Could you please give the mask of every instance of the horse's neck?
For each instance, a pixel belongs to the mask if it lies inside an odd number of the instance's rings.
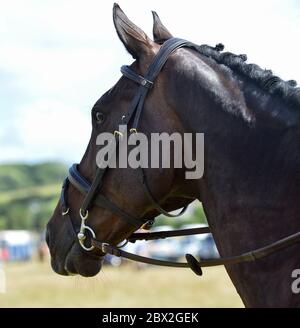
[[[199,193],[210,225],[219,250],[222,256],[237,255],[266,245],[296,232],[300,231],[300,158],[299,153],[300,139],[294,129],[275,129],[269,126],[259,125],[250,127],[242,120],[220,110],[219,118],[216,110],[212,118],[213,122],[202,122],[198,121],[201,126],[206,123],[205,132],[205,160],[204,177],[199,182]],[[275,274],[272,278],[275,284],[286,282],[280,286],[284,289],[283,293],[290,292],[290,275],[292,270],[300,264],[292,249],[288,249],[254,265],[250,264],[233,266],[227,268],[234,283],[246,304],[250,306],[260,306],[276,305],[276,295],[273,299],[269,299],[270,291],[264,289],[272,271],[279,272],[283,262],[287,271],[282,278]],[[198,118],[194,111],[193,123]],[[287,305],[291,298],[282,302]],[[285,261],[289,257],[289,266]],[[274,262],[274,256],[279,260]],[[260,276],[257,278],[258,271]]]
[[[299,126],[300,118],[300,111],[292,104],[286,98],[285,100],[281,97],[277,95],[272,94],[264,90],[259,86],[254,83],[249,83],[245,78],[233,73],[233,76],[241,91],[247,103],[250,108],[256,119],[257,124],[266,128],[281,129],[294,127]]]
[[[190,97],[179,97],[177,102],[182,104],[178,109],[189,132],[204,132],[205,148],[205,156],[204,177],[199,182],[199,195],[207,212],[210,223],[224,234],[236,234],[240,236],[254,234],[253,238],[242,241],[243,248],[256,244],[272,241],[286,232],[293,233],[296,228],[300,228],[300,219],[294,217],[300,217],[300,202],[298,201],[300,193],[300,140],[299,129],[296,125],[298,113],[293,116],[292,111],[285,107],[281,108],[283,115],[274,117],[274,113],[258,115],[257,112],[271,112],[273,108],[242,108],[239,116],[220,107],[220,101],[213,101],[218,97],[209,97],[200,92],[201,86],[196,84],[198,79],[194,79],[194,83],[190,85]],[[252,99],[253,95],[244,83],[245,90],[230,91],[240,83],[236,82],[227,93],[227,102],[263,106]],[[278,106],[277,102],[269,100],[267,106]],[[252,118],[252,122],[247,121],[245,113],[249,113]],[[277,229],[285,220],[285,228]],[[229,243],[226,251],[231,251],[231,243]],[[261,232],[256,228],[258,224],[261,228]],[[245,101],[237,97],[246,97]],[[265,240],[265,232],[269,240]],[[224,229],[227,225],[231,229]],[[288,127],[292,121],[293,125]]]
[[[219,250],[222,256],[228,256],[237,255],[267,245],[296,232],[300,231],[300,163],[297,150],[300,146],[292,132],[281,135],[260,131],[252,130],[252,132],[240,130],[235,127],[231,131],[231,135],[226,138],[211,140],[206,138],[206,146],[209,150],[206,155],[204,179],[198,184],[206,214]],[[293,270],[299,266],[299,248],[295,253],[295,248],[291,248],[285,251],[275,254],[257,263],[233,266],[227,268],[232,279],[245,304],[249,306],[266,306],[299,305],[295,299],[296,295],[291,295],[290,287],[291,283],[290,277]],[[282,300],[276,296],[276,293],[289,296]]]

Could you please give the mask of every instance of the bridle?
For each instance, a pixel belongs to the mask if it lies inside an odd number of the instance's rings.
[[[265,247],[233,257],[200,261],[190,254],[185,255],[187,262],[177,262],[165,261],[139,256],[122,250],[118,247],[102,241],[97,240],[95,232],[86,223],[89,216],[89,210],[92,205],[107,209],[116,214],[125,220],[137,230],[144,225],[151,226],[153,219],[143,219],[135,217],[125,211],[113,202],[105,197],[101,192],[101,188],[103,184],[103,178],[108,168],[107,166],[103,168],[98,166],[92,183],[83,177],[78,170],[77,164],[74,164],[70,167],[68,176],[64,181],[61,194],[62,214],[67,220],[67,227],[65,230],[72,235],[69,245],[64,252],[68,252],[76,240],[85,251],[90,251],[96,248],[100,249],[102,253],[123,257],[136,261],[155,265],[190,268],[198,275],[202,274],[201,267],[231,264],[254,261],[258,259],[269,255],[279,250],[300,242],[300,232],[278,241]],[[139,85],[138,89],[129,107],[127,114],[122,116],[118,126],[128,127],[130,125],[129,133],[137,133],[143,107],[146,98],[163,66],[171,54],[178,49],[183,47],[192,48],[196,47],[194,44],[185,40],[176,38],[171,38],[164,43],[155,57],[144,77],[138,74],[128,66],[122,66],[121,71],[124,76],[133,81]],[[150,240],[178,236],[184,236],[198,234],[209,233],[210,231],[208,227],[201,228],[189,229],[151,233],[133,233],[127,240],[134,243],[137,240]],[[84,195],[84,199],[79,211],[81,222],[80,229],[75,229],[70,214],[70,209],[68,205],[67,193],[70,183],[80,192]],[[163,209],[153,195],[149,187],[144,169],[140,166],[138,169],[140,173],[142,186],[152,205],[159,213],[171,217],[176,217],[181,215],[186,211],[187,205],[182,209],[179,214],[173,214],[169,213]],[[116,148],[125,131],[114,130],[115,142],[109,146]],[[87,246],[85,242],[87,239],[87,232],[91,233],[91,245]]]
[[[85,231],[87,230],[91,233],[93,238],[95,238],[95,234],[92,229],[85,224],[89,214],[88,210],[94,204],[100,207],[108,209],[117,214],[127,221],[137,229],[149,221],[137,218],[126,212],[99,192],[103,184],[103,179],[104,175],[107,170],[107,166],[103,168],[99,165],[92,183],[89,183],[79,172],[76,164],[73,164],[69,170],[69,174],[64,184],[61,200],[63,209],[63,215],[68,214],[69,210],[66,200],[66,194],[69,182],[85,196],[79,212],[81,219],[81,226],[78,235],[79,244],[87,251],[93,250],[94,246],[86,247],[84,243],[85,237]],[[139,87],[129,107],[127,114],[122,116],[118,126],[126,127],[132,122],[130,133],[137,133],[137,131],[145,99],[160,71],[170,55],[177,49],[184,46],[188,46],[189,42],[181,39],[174,38],[162,45],[159,52],[155,57],[147,72],[146,77],[142,77],[127,66],[122,66],[121,71],[123,75],[137,83]],[[147,182],[147,178],[144,170],[140,167],[141,179],[145,192],[156,210],[160,213],[170,217],[174,217],[182,215],[188,206],[184,207],[178,215],[174,215],[165,211],[159,204],[151,192]],[[115,143],[111,143],[111,147],[116,148],[125,131],[114,130]]]

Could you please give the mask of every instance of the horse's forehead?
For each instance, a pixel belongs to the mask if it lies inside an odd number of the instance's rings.
[[[95,109],[100,108],[106,108],[110,109],[112,104],[113,105],[114,105],[113,109],[114,109],[117,101],[128,100],[130,100],[133,96],[135,89],[130,82],[132,82],[122,77],[117,81],[117,82],[98,99],[93,108]]]

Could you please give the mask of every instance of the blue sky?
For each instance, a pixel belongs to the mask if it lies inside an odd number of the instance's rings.
[[[90,109],[97,99],[116,82],[120,75],[119,67],[123,64],[129,64],[132,60],[119,41],[113,26],[112,17],[113,1],[90,0],[86,1],[66,0],[14,0],[0,1],[0,162],[24,161],[29,162],[56,160],[71,162],[80,160],[88,143],[90,132]],[[248,62],[254,62],[264,68],[269,68],[284,79],[296,79],[300,83],[299,47],[300,17],[300,3],[295,0],[235,1],[200,0],[170,1],[154,0],[150,1],[120,0],[119,4],[132,21],[138,25],[151,37],[152,25],[151,10],[156,10],[164,23],[174,36],[182,37],[199,44],[207,43],[213,45],[219,42],[224,43],[227,50],[248,55]]]

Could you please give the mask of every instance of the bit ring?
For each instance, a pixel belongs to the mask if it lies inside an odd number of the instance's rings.
[[[79,213],[82,220],[86,220],[87,219],[89,214],[88,210],[85,210],[85,211],[81,208],[80,207]]]
[[[68,214],[69,212],[69,208],[64,209],[66,210],[62,210],[62,215],[64,216]]]

